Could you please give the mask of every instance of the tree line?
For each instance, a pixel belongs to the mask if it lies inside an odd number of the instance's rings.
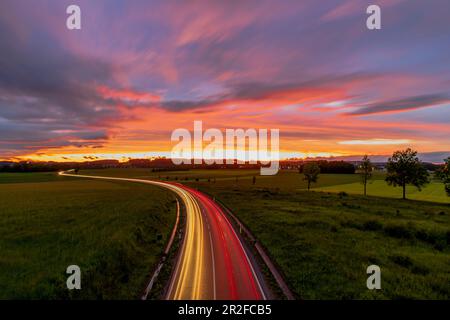
[[[386,169],[387,173],[385,179],[388,185],[402,188],[402,198],[406,200],[406,187],[410,185],[414,186],[420,191],[424,186],[430,182],[430,174],[425,163],[420,161],[417,155],[417,151],[409,149],[395,151],[386,164]],[[304,179],[307,183],[308,190],[310,190],[311,184],[318,181],[320,173],[329,173],[323,171],[319,162],[309,162],[303,165],[300,172],[304,174]],[[363,194],[367,196],[367,185],[373,176],[373,172],[375,168],[369,157],[366,154],[362,159],[358,169],[363,187]],[[450,157],[444,160],[444,165],[435,170],[435,177],[443,183],[447,195],[450,196]]]
[[[302,163],[299,167],[299,173],[303,173],[305,166],[307,167],[312,163],[316,164],[319,168],[320,169],[320,173],[341,174],[354,174],[356,170],[355,166],[351,163],[343,161],[337,161],[317,160],[319,161],[308,162]]]

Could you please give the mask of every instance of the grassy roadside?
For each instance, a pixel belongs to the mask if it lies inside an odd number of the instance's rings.
[[[199,182],[194,184],[200,189],[212,194],[221,199],[252,231],[265,247],[284,273],[288,281],[297,295],[305,299],[394,299],[405,298],[450,299],[450,291],[450,206],[416,201],[404,201],[382,198],[342,195],[327,193],[302,191],[298,192],[281,191],[275,188],[262,188],[239,184],[233,187],[217,184],[213,188],[210,184]],[[382,272],[382,291],[371,291],[366,288],[366,267],[372,264],[380,265]]]
[[[51,175],[47,182],[40,176],[34,178],[30,175],[25,178],[40,182],[5,183],[0,184],[0,290],[0,299],[136,299],[149,277],[149,273],[158,259],[171,232],[176,214],[176,208],[173,196],[166,191],[151,186],[122,182],[116,182],[68,179],[62,180]],[[69,264],[78,264],[82,271],[82,290],[69,292],[65,286],[67,277],[65,270]]]

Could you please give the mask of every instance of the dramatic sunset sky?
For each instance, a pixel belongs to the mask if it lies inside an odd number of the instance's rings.
[[[174,144],[170,140],[172,130],[179,128],[193,129],[193,120],[202,120],[205,128],[280,128],[282,157],[376,154],[388,154],[399,148],[413,147],[421,152],[450,151],[450,0],[438,0],[365,0],[225,1],[124,1],[107,0],[87,1],[2,0],[0,4],[0,159],[72,160],[137,157],[167,155]],[[382,10],[382,30],[370,31],[365,27],[367,4],[379,4]],[[66,7],[70,4],[80,5],[82,12],[82,31],[69,31],[66,27]]]

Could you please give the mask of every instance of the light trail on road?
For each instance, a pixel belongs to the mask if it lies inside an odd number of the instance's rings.
[[[176,193],[184,205],[186,210],[185,232],[176,264],[167,290],[166,299],[173,300],[213,300],[217,299],[226,300],[255,300],[266,299],[266,295],[257,275],[253,264],[239,237],[221,208],[211,198],[199,191],[180,184],[140,179],[96,176],[61,173],[59,175],[74,177],[96,179],[115,180],[142,183],[154,185],[168,189]]]

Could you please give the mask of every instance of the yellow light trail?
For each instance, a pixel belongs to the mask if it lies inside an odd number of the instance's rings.
[[[176,281],[176,276],[179,275],[179,281],[176,282],[176,289],[168,291],[168,298],[175,299],[201,299],[201,288],[203,271],[204,257],[203,253],[204,243],[203,220],[201,216],[201,210],[196,200],[187,192],[183,189],[173,186],[178,189],[177,193],[184,198],[187,213],[186,218],[186,232],[184,241],[182,245],[181,256],[181,266],[177,265],[177,269],[175,271],[175,275],[172,281]],[[179,267],[182,270],[178,271]]]
[[[196,199],[187,191],[182,188],[172,184],[154,181],[138,179],[94,176],[71,174],[64,172],[59,172],[60,175],[83,178],[95,179],[116,180],[143,183],[159,186],[170,190],[174,192],[180,197],[186,208],[186,231],[176,269],[167,294],[167,299],[182,300],[180,299],[193,300],[198,300],[203,298],[201,285],[205,282],[203,271],[203,267],[205,263],[204,248],[205,242],[204,237],[205,233],[203,229],[204,227],[201,209]]]

